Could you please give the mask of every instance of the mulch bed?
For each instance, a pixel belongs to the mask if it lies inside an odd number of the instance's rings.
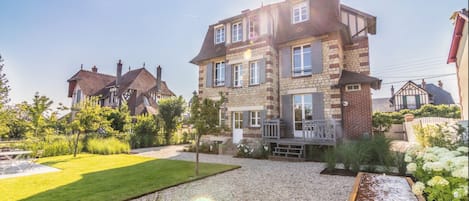
[[[356,177],[358,173],[354,172],[350,170],[340,169],[335,169],[331,171],[330,171],[326,168],[320,172],[320,174],[329,175],[345,176],[349,176]],[[403,176],[397,173],[386,173],[386,175],[397,176]],[[384,174],[383,172],[368,172],[366,173]],[[415,178],[411,175],[404,175],[407,177],[411,177],[411,179],[415,181]]]

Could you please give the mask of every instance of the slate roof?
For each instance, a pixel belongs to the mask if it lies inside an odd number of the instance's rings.
[[[375,112],[392,112],[394,111],[394,107],[392,107],[392,103],[390,102],[390,98],[374,98],[376,99],[372,99],[372,111]]]
[[[355,72],[344,70],[342,70],[341,76],[339,80],[339,86],[344,86],[342,85],[350,84],[365,83],[370,84],[372,88],[376,90],[379,89],[380,89],[382,80],[381,80],[377,78],[373,77],[363,74]]]
[[[430,94],[432,95],[433,99],[433,104],[437,105],[442,104],[455,104],[455,103],[450,93],[436,85],[429,83],[431,84],[425,84],[425,86],[424,90],[425,90]],[[421,85],[417,85],[420,87],[421,87]]]

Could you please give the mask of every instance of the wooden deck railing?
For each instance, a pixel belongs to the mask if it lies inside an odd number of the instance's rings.
[[[341,138],[341,129],[340,122],[335,121],[331,120],[303,120],[302,124],[303,126],[303,138],[305,141],[310,140],[318,140],[331,141],[336,142],[337,138]]]
[[[282,130],[281,131],[281,127],[283,127],[283,124],[280,119],[273,119],[269,120],[265,120],[263,123],[262,128],[262,136],[263,138],[272,139],[280,139]]]
[[[340,121],[328,120],[303,120],[302,124],[303,126],[303,141],[322,141],[335,142],[342,137],[342,132]],[[265,120],[262,125],[262,138],[267,139],[293,138],[293,134],[289,135],[286,133],[284,123],[279,119],[273,119],[271,120]]]

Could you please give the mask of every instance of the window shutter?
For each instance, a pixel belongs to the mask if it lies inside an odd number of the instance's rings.
[[[312,102],[313,108],[313,120],[323,120],[325,119],[324,110],[324,94],[321,92],[317,92],[319,93],[314,93],[312,94],[312,98],[313,104]]]
[[[243,128],[248,128],[250,124],[249,121],[250,121],[249,114],[250,114],[249,111],[244,111],[243,114]]]
[[[415,97],[416,101],[416,108],[419,109],[421,104],[420,99],[420,95],[416,95]]]
[[[292,56],[291,51],[291,47],[285,47],[280,49],[280,65],[281,76],[282,78],[286,78],[291,77],[291,73],[292,69],[291,63]]]
[[[206,87],[209,88],[207,87],[212,87],[213,77],[212,75],[213,71],[213,65],[214,64],[210,63],[208,65],[207,63],[206,72],[206,78],[205,76],[206,82]]]
[[[289,137],[292,133],[293,135],[293,120],[292,109],[293,111],[292,102],[292,96],[290,95],[282,95],[281,99],[282,103],[282,119],[284,123],[285,121],[285,128],[287,133],[286,133]]]
[[[403,102],[403,109],[407,109],[407,96],[402,96]]]
[[[322,73],[323,69],[323,60],[322,47],[322,43],[320,40],[316,40],[311,44],[311,48],[312,62],[311,60],[312,68],[312,72],[313,74]]]
[[[233,78],[232,71],[232,65],[228,64],[226,64],[225,67],[225,86],[227,87],[231,87],[232,85],[232,76]]]
[[[258,64],[259,66],[259,82],[262,83],[260,84],[265,83],[266,77],[266,62],[265,58],[263,59],[261,59]]]

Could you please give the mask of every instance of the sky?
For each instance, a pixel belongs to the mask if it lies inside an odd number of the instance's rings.
[[[209,25],[226,18],[239,14],[242,10],[255,8],[280,1],[278,0],[151,0],[87,0],[73,1],[51,0],[38,1],[34,0],[0,0],[0,53],[5,61],[4,71],[11,87],[10,97],[13,104],[32,100],[35,92],[48,96],[56,103],[71,104],[71,99],[67,97],[68,84],[66,80],[80,70],[81,63],[89,71],[94,64],[98,67],[98,72],[115,75],[117,60],[122,59],[125,71],[142,67],[143,63],[150,72],[155,73],[157,65],[161,65],[163,69],[162,78],[175,93],[189,99],[198,86],[198,67],[188,62],[199,52]],[[415,80],[418,84],[423,77],[429,83],[436,83],[440,79],[444,84],[444,88],[452,94],[455,101],[459,102],[458,92],[454,64],[446,64],[452,37],[453,27],[450,17],[453,12],[467,7],[467,0],[442,1],[438,0],[341,0],[342,3],[377,17],[377,35],[369,35],[370,45],[370,61],[371,75],[384,80],[381,90],[373,91],[373,98],[390,97],[390,88],[393,84],[397,90],[408,80]]]

